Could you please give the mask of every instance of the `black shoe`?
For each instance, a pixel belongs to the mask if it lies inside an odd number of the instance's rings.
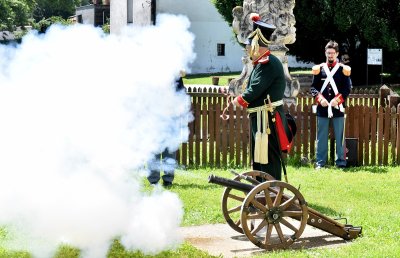
[[[171,187],[172,186],[172,182],[165,182],[164,180],[163,185],[165,187]]]

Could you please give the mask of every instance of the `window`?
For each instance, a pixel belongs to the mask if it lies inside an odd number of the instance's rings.
[[[218,43],[217,46],[217,55],[220,56],[225,56],[225,44],[221,43]]]

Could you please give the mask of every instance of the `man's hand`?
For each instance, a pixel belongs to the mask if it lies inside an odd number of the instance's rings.
[[[337,101],[335,97],[334,99],[332,99],[330,103],[332,107],[337,107],[339,103]]]
[[[321,106],[326,107],[330,104],[329,103],[324,97],[320,102]]]
[[[233,105],[237,107],[241,107],[241,106],[238,101],[238,97],[235,97],[232,102]]]
[[[229,88],[227,87],[221,87],[220,86],[219,91],[226,96],[233,96],[233,92],[229,92]]]
[[[330,104],[329,103],[320,92],[316,97],[316,102],[320,104],[321,106],[326,107]]]
[[[228,93],[228,92],[227,88],[223,87],[220,87],[219,90],[222,94],[227,95]]]

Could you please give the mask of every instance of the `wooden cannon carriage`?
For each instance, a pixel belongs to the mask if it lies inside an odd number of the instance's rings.
[[[305,228],[306,224],[308,224],[346,240],[354,239],[361,235],[362,228],[353,226],[348,224],[342,224],[335,220],[330,218],[307,206],[307,203],[299,190],[287,183],[276,180],[268,174],[260,171],[250,171],[242,174],[238,174],[233,172],[236,176],[233,180],[213,175],[209,175],[209,182],[227,187],[223,191],[222,202],[222,209],[226,222],[236,231],[246,235],[249,240],[257,246],[266,250],[286,248],[299,239]],[[261,178],[263,182],[256,180]],[[248,183],[241,182],[246,180]]]

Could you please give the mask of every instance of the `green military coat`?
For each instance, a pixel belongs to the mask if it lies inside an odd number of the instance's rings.
[[[269,55],[269,61],[265,63],[256,63],[251,74],[246,88],[241,96],[248,104],[248,108],[262,106],[269,95],[272,103],[283,99],[286,86],[286,81],[282,64],[278,58],[273,55]],[[257,130],[257,118],[256,113],[249,114],[251,126],[251,149],[252,165],[254,170],[258,170],[266,172],[273,176],[276,180],[281,180],[281,154],[278,139],[271,115],[269,115],[269,123],[271,131],[268,138],[268,164],[262,164],[255,162],[253,158],[254,154],[255,138]],[[285,129],[288,132],[287,122],[284,113],[283,106],[277,106],[274,112],[279,112]]]

